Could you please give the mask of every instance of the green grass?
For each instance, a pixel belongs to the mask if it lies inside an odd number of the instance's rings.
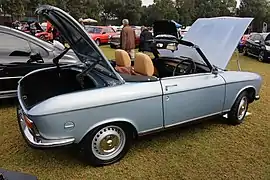
[[[264,81],[261,93],[261,100],[251,105],[249,111],[253,114],[247,117],[245,123],[239,126],[230,126],[220,119],[216,119],[198,124],[176,129],[145,137],[136,142],[125,158],[113,165],[99,168],[95,168],[86,165],[79,161],[76,151],[69,148],[49,150],[35,150],[28,147],[19,132],[16,118],[15,103],[11,103],[6,101],[1,101],[0,118],[0,167],[7,169],[28,173],[35,175],[40,179],[62,180],[85,179],[118,179],[175,179],[179,180],[184,179],[196,180],[207,179],[212,179],[217,180],[221,179],[238,180],[261,179],[270,180],[270,112],[268,108],[270,107],[270,64],[262,63],[258,62],[254,59],[240,56],[242,70],[256,72],[262,75]],[[107,56],[113,60],[114,51],[105,46],[102,48]],[[229,69],[236,70],[235,55],[230,62]]]

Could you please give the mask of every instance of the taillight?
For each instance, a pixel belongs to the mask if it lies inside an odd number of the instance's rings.
[[[33,128],[33,123],[28,117],[24,115],[24,120],[26,124],[27,127],[31,129]]]

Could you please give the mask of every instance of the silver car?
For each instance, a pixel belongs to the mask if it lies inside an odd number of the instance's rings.
[[[55,7],[45,5],[38,8],[37,13],[44,16],[55,25],[68,42],[84,65],[67,65],[63,67],[53,67],[37,70],[28,74],[21,79],[18,86],[18,98],[20,105],[18,109],[18,122],[23,136],[31,147],[46,148],[73,144],[77,144],[81,147],[81,151],[89,163],[95,166],[106,165],[119,161],[127,152],[133,139],[139,136],[166,129],[189,122],[209,117],[227,115],[229,123],[236,125],[243,122],[250,103],[259,99],[259,93],[263,79],[257,74],[249,72],[228,71],[224,70],[232,55],[242,35],[252,20],[251,18],[239,18],[229,17],[202,19],[198,19],[187,33],[184,40],[173,40],[159,39],[154,43],[159,49],[159,58],[151,60],[146,54],[140,53],[136,54],[134,66],[130,67],[130,58],[124,50],[116,50],[116,67],[114,68],[84,29],[67,13]],[[154,67],[152,60],[164,63],[163,71],[170,72],[159,76],[158,72],[162,67]],[[163,48],[166,43],[169,48]]]

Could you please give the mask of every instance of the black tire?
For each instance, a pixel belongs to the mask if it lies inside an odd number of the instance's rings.
[[[44,35],[42,35],[41,34],[40,39],[46,41],[46,39]]]
[[[258,61],[260,62],[264,62],[265,60],[265,52],[264,51],[260,51],[259,55],[258,56]]]
[[[97,39],[95,40],[95,41],[98,47],[99,45],[100,47],[101,43],[99,39]]]
[[[234,104],[231,109],[231,110],[228,114],[228,119],[230,124],[234,125],[238,125],[242,123],[243,122],[245,117],[248,110],[249,101],[248,97],[249,98],[247,91],[243,91],[237,98]],[[243,103],[244,101],[244,105]]]
[[[248,56],[247,48],[245,47],[244,46],[242,51],[244,56]]]
[[[89,164],[93,166],[102,166],[112,164],[120,160],[125,156],[129,149],[131,145],[131,143],[133,139],[133,135],[127,125],[121,124],[107,124],[101,126],[94,129],[86,135],[80,144],[80,147],[83,159],[85,160],[87,164]],[[116,148],[115,154],[110,153],[114,155],[108,155],[112,157],[111,158],[107,158],[103,153],[107,153],[104,151],[99,151],[103,148],[101,147],[102,142],[106,143],[102,145],[107,145],[107,148],[111,146],[107,144],[110,140],[106,139],[110,135],[110,138],[114,136],[113,133],[117,133],[121,136],[121,131],[125,134],[121,137],[125,137],[125,142],[121,146],[121,140],[119,140],[120,145]],[[101,156],[106,157],[104,159],[103,158],[98,156]],[[104,134],[108,132],[108,135]],[[95,152],[92,150],[96,150]],[[107,141],[102,141],[105,140]],[[110,143],[113,144],[115,143]]]
[[[116,45],[110,44],[110,48],[115,49],[116,49]]]

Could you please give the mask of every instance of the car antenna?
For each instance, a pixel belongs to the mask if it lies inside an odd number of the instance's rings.
[[[239,58],[239,53],[240,53],[238,49],[237,50],[236,54],[237,52],[237,61],[238,71],[241,71],[241,68]]]

